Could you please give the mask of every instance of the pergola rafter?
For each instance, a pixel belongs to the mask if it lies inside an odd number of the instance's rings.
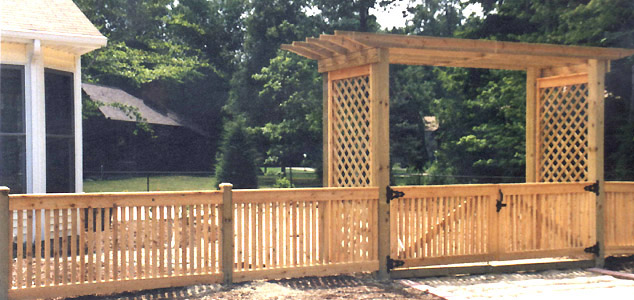
[[[604,79],[610,61],[634,55],[634,49],[605,48],[493,41],[339,31],[333,35],[322,34],[317,38],[309,38],[304,42],[294,42],[290,45],[282,45],[282,49],[318,61],[319,72],[324,73],[324,185],[334,187],[359,186],[389,187],[389,64],[520,70],[526,71],[526,182],[561,182],[582,181],[597,182],[599,191],[604,191],[603,157],[604,97]],[[390,241],[389,208],[386,194],[380,193],[378,215],[379,241]],[[596,234],[598,244],[604,245],[604,192],[596,195]],[[389,245],[378,244],[379,276],[387,277],[386,260],[390,252]],[[605,247],[599,247],[599,252],[595,257],[598,266],[603,264]]]

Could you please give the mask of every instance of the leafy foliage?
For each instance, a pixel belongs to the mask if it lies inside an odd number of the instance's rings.
[[[401,0],[358,0],[350,1],[316,0],[283,1],[269,0],[73,0],[109,40],[108,46],[83,56],[83,80],[117,86],[132,94],[179,113],[209,133],[209,161],[202,164],[211,167],[223,131],[227,145],[231,131],[236,137],[235,143],[248,138],[258,147],[247,155],[259,164],[286,167],[300,164],[321,168],[322,106],[322,80],[314,62],[277,49],[282,44],[337,30],[378,31],[379,25],[369,11]],[[470,175],[470,182],[492,181],[482,176],[505,176],[520,182],[524,173],[524,73],[516,72],[408,66],[391,66],[390,75],[391,162],[418,171],[436,174],[426,184],[455,183]],[[634,47],[634,2],[629,0],[528,1],[524,0],[426,0],[411,3],[405,13],[410,19],[405,28],[392,28],[391,33],[513,41],[602,46]],[[634,179],[634,157],[631,153],[634,137],[633,121],[624,116],[624,112],[633,110],[632,77],[633,58],[613,64],[606,83],[609,96],[606,102],[606,176],[611,179]],[[436,116],[441,124],[436,136],[440,146],[434,155],[426,153],[423,116]],[[476,3],[482,7],[482,14],[465,15],[465,6]],[[223,173],[225,167],[218,165],[216,169]],[[223,149],[221,156],[230,155]]]

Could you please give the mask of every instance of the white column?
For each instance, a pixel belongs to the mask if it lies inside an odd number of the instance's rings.
[[[75,59],[74,84],[74,134],[75,138],[74,142],[75,146],[75,192],[79,193],[83,192],[83,149],[82,138],[83,134],[82,129],[82,92],[81,85],[82,87],[81,70],[81,55],[76,55]]]
[[[45,117],[44,78],[44,66],[40,41],[35,39],[32,44],[27,45],[28,61],[25,70],[25,88],[26,140],[26,157],[27,193],[46,193],[46,150]]]

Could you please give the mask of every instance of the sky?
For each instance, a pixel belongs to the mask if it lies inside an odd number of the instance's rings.
[[[405,26],[407,19],[403,18],[402,11],[406,10],[408,4],[414,6],[422,0],[416,0],[412,1],[408,0],[403,0],[399,1],[396,1],[391,4],[385,8],[371,9],[369,13],[377,17],[377,20],[381,27],[385,29],[390,29],[394,27],[400,28]],[[482,14],[482,10],[479,4],[475,5],[471,4],[464,11],[464,16],[469,16],[473,12],[480,15]]]

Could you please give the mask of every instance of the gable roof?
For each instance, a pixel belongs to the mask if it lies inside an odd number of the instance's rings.
[[[175,113],[169,110],[160,111],[147,105],[142,99],[133,96],[121,89],[93,84],[86,83],[82,83],[82,90],[93,100],[108,104],[112,104],[117,103],[137,108],[141,116],[147,123],[151,124],[186,127],[204,136],[208,136],[208,134],[193,124],[188,122]],[[112,120],[130,122],[137,122],[136,118],[132,117],[117,107],[103,105],[99,107],[100,112],[108,119]]]
[[[39,39],[44,45],[75,53],[82,54],[106,45],[106,39],[71,0],[0,0],[0,37],[4,40],[26,40]]]
[[[369,33],[361,32],[335,31],[334,35],[323,34],[318,37],[283,45],[280,48],[311,59],[318,60],[319,72],[327,72],[339,68],[343,65],[349,67],[371,63],[376,63],[379,59],[377,49],[388,49],[388,56],[390,64],[422,65],[479,68],[521,70],[533,67],[542,68],[564,67],[588,63],[588,59],[612,60],[634,55],[634,49],[569,46],[561,45],[465,39],[409,35]]]

